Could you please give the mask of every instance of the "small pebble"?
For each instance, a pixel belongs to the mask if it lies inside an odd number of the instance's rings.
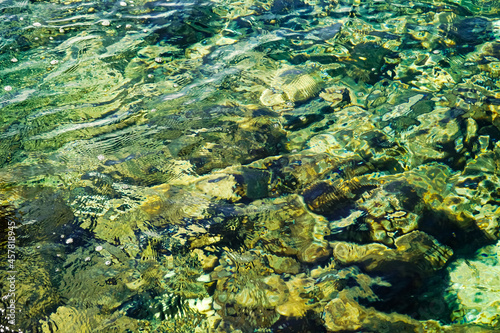
[[[16,63],[14,62],[18,62],[18,59],[17,58],[13,58],[12,57],[11,62]]]
[[[58,60],[53,60],[49,63],[53,65],[54,65],[58,63]]]
[[[99,252],[99,251],[103,250],[103,247],[102,246],[98,246],[94,249]]]
[[[66,244],[70,244],[73,243],[73,239],[72,238],[68,238],[66,241]]]
[[[5,92],[6,91],[11,91],[13,89],[12,86],[8,86],[10,85],[4,87]]]
[[[109,266],[110,264],[111,266],[111,260],[110,262],[109,260],[105,262],[105,265]]]
[[[100,23],[104,26],[109,26],[110,25],[110,21],[109,20],[105,20]]]
[[[39,27],[42,25],[42,24],[38,22],[36,22],[32,24],[34,25],[32,26]]]
[[[127,6],[127,3],[123,1],[121,3],[120,1],[120,6]]]

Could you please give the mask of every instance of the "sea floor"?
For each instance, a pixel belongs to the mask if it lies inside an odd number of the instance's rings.
[[[233,332],[237,333],[334,332],[500,332],[500,1],[478,0],[422,1],[300,0],[20,1],[2,0],[0,4],[0,332]]]

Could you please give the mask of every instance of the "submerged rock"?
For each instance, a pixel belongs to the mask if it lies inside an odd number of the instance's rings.
[[[395,239],[394,245],[395,249],[379,244],[359,245],[351,243],[341,242],[334,242],[330,244],[333,249],[333,255],[341,264],[348,265],[355,263],[367,271],[382,274],[386,273],[403,277],[417,275],[420,277],[425,277],[442,268],[453,255],[453,251],[449,248],[440,244],[432,237],[422,232],[415,231]]]
[[[291,103],[290,106],[297,102],[304,102],[312,98],[317,96],[323,87],[323,80],[321,77],[319,72],[314,70],[289,67],[285,67],[276,73],[274,79],[270,84],[272,88],[264,90],[260,98],[261,103],[266,106],[274,107],[278,109],[282,109],[288,107],[287,103]]]

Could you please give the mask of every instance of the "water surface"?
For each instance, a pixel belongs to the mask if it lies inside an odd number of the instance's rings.
[[[29,332],[404,332],[415,331],[488,332],[498,329],[498,251],[500,204],[500,110],[500,4],[496,1],[338,1],[334,0],[214,1],[129,1],[0,1],[0,186],[2,239],[1,328]]]

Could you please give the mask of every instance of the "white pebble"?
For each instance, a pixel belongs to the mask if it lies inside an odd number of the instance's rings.
[[[86,257],[84,260],[87,262],[91,260],[91,258],[90,257]]]
[[[66,244],[70,244],[73,243],[73,239],[72,238],[68,238],[66,241]]]
[[[53,65],[54,65],[58,63],[58,60],[53,60],[49,63]]]
[[[107,158],[103,155],[101,154],[97,156],[97,159],[100,161],[102,161],[106,159]]]
[[[42,24],[38,22],[36,22],[32,24],[34,25],[32,26],[39,27],[42,25]]]
[[[103,250],[103,247],[101,246],[96,246],[95,250],[99,252],[99,251]]]
[[[60,237],[63,238],[66,236],[62,234]]]
[[[105,265],[109,266],[110,264],[111,266],[111,260],[110,262],[109,260],[105,262]]]
[[[6,91],[11,91],[13,89],[12,86],[8,86],[10,85],[4,87],[5,92]]]
[[[17,58],[13,58],[12,57],[11,62],[15,62],[13,63],[18,62],[18,59]]]
[[[162,58],[160,57],[156,57],[155,60],[155,62],[160,63],[162,62]]]
[[[200,276],[196,279],[198,282],[210,282],[211,280],[210,276],[209,274],[205,274]]]
[[[109,20],[105,20],[100,23],[104,26],[109,26],[110,25],[110,21]]]
[[[131,24],[127,24],[125,27],[127,29],[129,29],[133,26]]]
[[[123,1],[121,3],[120,1],[120,6],[127,6],[127,3]]]

